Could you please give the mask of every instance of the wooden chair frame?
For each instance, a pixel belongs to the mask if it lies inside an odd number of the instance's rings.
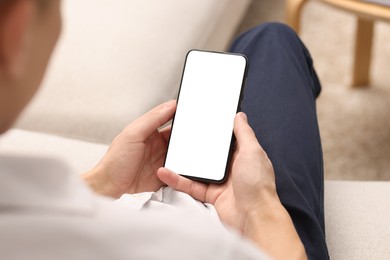
[[[354,62],[353,68],[352,83],[352,87],[367,87],[370,83],[370,71],[372,48],[372,42],[374,31],[374,22],[378,20],[383,21],[390,22],[390,7],[361,1],[359,0],[316,0],[330,5],[339,9],[353,13],[357,16],[357,25],[355,39]],[[300,19],[302,8],[309,0],[287,0],[286,11],[286,21],[298,34],[300,31]]]

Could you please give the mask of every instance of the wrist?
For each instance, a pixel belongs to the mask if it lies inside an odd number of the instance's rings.
[[[259,203],[246,212],[244,219],[242,230],[243,235],[250,237],[257,233],[257,231],[262,229],[262,226],[267,225],[270,223],[274,223],[275,221],[279,222],[282,218],[284,214],[283,213],[284,208],[278,199],[269,198],[269,199],[261,201],[261,203]]]
[[[82,178],[95,193],[105,196],[107,196],[115,198],[119,198],[122,194],[119,190],[112,182],[108,177],[104,170],[99,167],[95,168],[82,174],[81,175]]]
[[[260,207],[249,212],[248,212],[244,222],[243,231],[243,235],[254,242],[272,257],[275,259],[307,259],[305,249],[301,241],[289,214],[278,198],[268,201]]]

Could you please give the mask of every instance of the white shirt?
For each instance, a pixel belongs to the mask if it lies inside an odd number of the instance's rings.
[[[77,175],[71,172],[64,163],[54,159],[21,157],[0,155],[0,259],[266,259],[266,256],[250,243],[231,231],[226,230],[219,221],[213,207],[197,202],[187,195],[167,188],[158,192],[125,197],[117,202],[94,194]]]

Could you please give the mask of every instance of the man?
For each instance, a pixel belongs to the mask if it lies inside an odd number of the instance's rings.
[[[278,259],[327,259],[327,254],[324,236],[322,192],[322,157],[315,113],[315,98],[320,89],[307,51],[291,31],[280,25],[265,25],[243,35],[232,47],[232,51],[245,53],[251,61],[244,107],[256,132],[249,126],[247,115],[238,113],[233,126],[237,144],[228,181],[222,185],[207,185],[190,181],[162,167],[170,128],[160,131],[156,130],[171,119],[176,108],[176,101],[170,101],[155,108],[133,122],[115,139],[104,157],[94,169],[82,175],[84,182],[72,173],[60,162],[47,158],[31,158],[9,155],[0,155],[0,252],[5,259],[67,259],[71,258],[96,259],[145,259],[168,258],[191,259],[265,259],[266,255]],[[52,51],[60,33],[60,0],[0,0],[0,133],[7,132],[39,87]],[[109,197],[118,198],[125,194],[132,194],[147,191],[157,191],[165,184],[184,193],[167,188],[160,192],[181,198],[179,203],[162,198],[148,200],[141,211],[115,204]],[[274,167],[255,137],[263,141]],[[203,208],[195,199],[208,204]],[[92,193],[85,183],[96,192]]]

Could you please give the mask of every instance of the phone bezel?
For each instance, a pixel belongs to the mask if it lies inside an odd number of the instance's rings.
[[[185,71],[189,54],[194,51],[199,52],[214,53],[228,55],[234,55],[243,57],[245,60],[245,65],[240,91],[236,112],[237,113],[241,111],[242,102],[244,94],[248,70],[248,59],[245,55],[238,53],[234,53],[214,51],[196,49],[192,49],[186,53],[185,59],[180,82],[179,89],[177,97],[177,105],[180,101],[180,95]],[[236,139],[232,128],[232,132],[231,143],[230,141],[228,156],[226,161],[225,170],[223,177],[219,180],[198,177],[180,174],[181,173],[176,173],[189,179],[200,182],[214,184],[223,184],[227,180],[229,172],[231,160],[233,155],[234,149],[233,149]],[[165,166],[168,154],[172,132],[174,126],[175,118],[176,113],[175,113],[172,120],[171,127],[171,132],[169,136],[167,147],[167,151],[165,157],[163,165]]]

